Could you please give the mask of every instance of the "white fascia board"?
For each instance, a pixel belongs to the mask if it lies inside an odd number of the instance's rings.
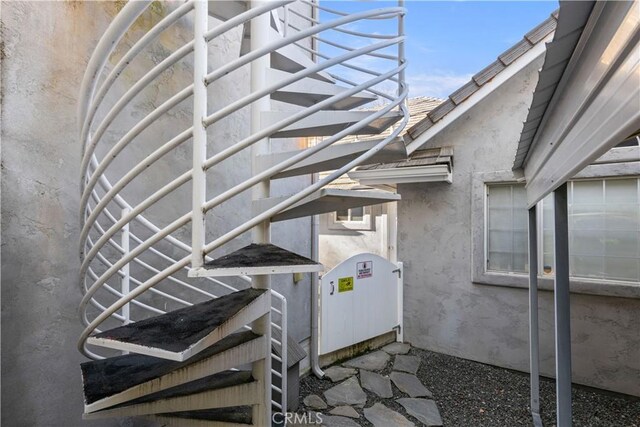
[[[484,85],[467,99],[453,109],[453,110],[407,145],[407,152],[410,154],[419,149],[428,141],[440,132],[466,113],[490,94],[512,78],[534,61],[543,56],[546,50],[546,44],[552,40],[554,33],[553,31],[544,39],[536,44],[533,48],[521,56],[499,73],[489,82]]]
[[[640,128],[640,86],[638,82],[640,74],[640,43],[638,39],[640,23],[636,15],[637,3],[607,2],[595,25],[591,26],[589,33],[582,33],[588,39],[580,55],[571,59],[575,63],[570,75],[562,76],[567,82],[560,93],[553,94],[558,100],[544,126],[540,128],[524,167],[527,184],[527,198],[529,208],[603,155],[610,149]]]
[[[448,165],[430,165],[428,166],[420,166],[396,168],[353,171],[348,173],[348,176],[363,185],[375,186],[382,185],[387,185],[391,186],[397,184],[427,182],[443,182],[452,183],[452,174]]]

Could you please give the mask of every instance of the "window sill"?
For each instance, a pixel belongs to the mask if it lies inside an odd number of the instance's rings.
[[[630,298],[640,299],[640,283],[635,283],[603,280],[599,280],[576,278],[571,278],[570,283],[570,292],[576,294],[580,294],[613,297]],[[515,274],[491,272],[485,272],[474,278],[473,283],[479,285],[499,286],[512,288],[529,289],[529,277],[525,274]],[[554,285],[554,278],[538,276],[538,289],[544,291],[553,291]]]

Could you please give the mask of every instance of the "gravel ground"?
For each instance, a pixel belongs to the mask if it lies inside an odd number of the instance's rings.
[[[409,354],[419,356],[422,361],[417,376],[432,393],[440,411],[445,427],[452,426],[532,426],[529,410],[529,378],[526,374],[441,354],[413,348]],[[601,426],[640,427],[640,399],[580,386],[573,386],[573,414],[574,426]],[[555,383],[551,380],[541,379],[541,409],[544,426],[555,426]],[[301,379],[299,412],[306,411],[301,399],[310,394],[317,394],[324,398],[322,392],[336,385],[329,380],[319,380],[313,374]],[[394,395],[393,399],[383,399],[366,390],[368,408],[378,401],[404,415],[417,425],[421,425],[416,419],[406,414],[403,407],[394,401],[398,398],[407,397],[392,384]],[[357,421],[363,426],[371,426],[359,409],[361,416]],[[393,360],[393,355],[390,363],[382,372],[383,376],[390,373]]]

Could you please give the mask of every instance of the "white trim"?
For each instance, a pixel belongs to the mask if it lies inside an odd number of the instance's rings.
[[[349,177],[363,185],[387,185],[403,183],[434,182],[443,182],[452,183],[452,174],[448,165],[431,165],[427,166],[421,166],[366,170],[356,170],[348,173]]]
[[[260,275],[283,274],[318,272],[324,271],[324,267],[320,264],[305,264],[303,265],[267,266],[263,267],[240,267],[226,268],[206,269],[206,267],[201,269],[194,269],[190,270],[189,277],[220,277],[244,275]]]
[[[374,231],[371,208],[368,206],[361,206],[363,209],[363,219],[360,221],[349,220],[345,221],[341,221],[337,219],[337,211],[330,212],[328,215],[327,228],[331,230],[345,230],[368,231]],[[349,208],[346,210],[350,211],[355,208]]]
[[[561,93],[556,90],[554,98],[558,99],[551,112],[548,108],[545,117],[549,117],[544,126],[540,127],[524,165],[524,172],[527,179],[528,205],[532,205],[557,188],[612,147],[626,138],[640,127],[640,111],[638,107],[640,88],[637,83],[637,76],[640,71],[637,35],[640,29],[635,13],[637,4],[622,2],[605,2],[598,20],[589,32],[584,32],[582,36],[587,42],[579,56],[573,55],[572,60],[575,64],[570,75],[565,73],[560,84],[567,82]]]
[[[499,73],[489,82],[484,85],[477,91],[428,129],[407,145],[407,152],[410,154],[421,148],[425,143],[466,113],[473,107],[494,91],[504,84],[532,62],[540,58],[545,54],[546,48],[546,43],[552,40],[554,33],[553,31],[531,49],[521,56]]]

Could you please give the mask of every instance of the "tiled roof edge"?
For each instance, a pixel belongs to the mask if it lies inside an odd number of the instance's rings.
[[[497,59],[482,70],[473,76],[471,80],[452,93],[445,102],[430,112],[421,120],[408,129],[405,135],[405,143],[409,143],[445,117],[449,113],[462,103],[501,72],[512,64],[518,58],[530,50],[556,29],[558,14],[558,10],[556,10],[545,20],[524,35],[523,38],[500,55]]]

